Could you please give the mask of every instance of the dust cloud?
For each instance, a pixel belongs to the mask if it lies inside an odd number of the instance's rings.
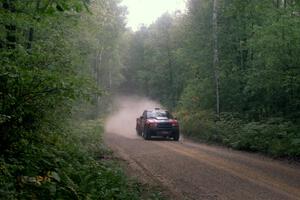
[[[136,118],[138,118],[142,114],[144,110],[148,109],[152,109],[156,107],[158,107],[162,108],[162,106],[157,102],[150,100],[146,98],[135,96],[119,96],[115,98],[114,103],[115,109],[116,111],[111,114],[107,119],[105,125],[105,130],[107,134],[112,133],[121,135],[126,137],[133,138],[137,137],[136,130],[135,131],[136,122]]]

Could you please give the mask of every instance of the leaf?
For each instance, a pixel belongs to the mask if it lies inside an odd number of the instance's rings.
[[[299,145],[300,145],[300,138],[296,138],[298,139],[293,139],[292,142],[292,144],[296,146]]]
[[[61,181],[61,179],[57,172],[51,172],[50,175],[50,177],[59,182]]]

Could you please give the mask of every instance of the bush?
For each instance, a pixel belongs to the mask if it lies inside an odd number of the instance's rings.
[[[239,143],[240,143],[239,148],[262,152],[277,156],[300,156],[300,143],[296,143],[300,138],[299,132],[299,127],[298,127],[290,122],[285,122],[280,119],[270,119],[264,122],[254,122],[245,124],[241,128],[241,135]]]
[[[179,111],[177,114],[180,119],[181,129],[184,134],[191,137],[200,139],[209,142],[219,143],[237,149],[250,151],[261,152],[274,156],[279,156],[300,157],[300,127],[292,122],[286,121],[280,118],[271,118],[264,121],[256,122],[247,122],[242,120],[234,114],[230,113],[222,113],[218,121],[212,113],[214,112],[204,111],[197,111],[193,112]]]
[[[60,134],[53,132],[45,137],[35,141],[23,140],[15,144],[15,148],[1,157],[0,162],[0,198],[3,199],[129,199],[140,199],[140,190],[136,184],[129,183],[122,171],[115,161],[108,159],[100,159],[108,156],[109,152],[102,145],[101,133],[103,132],[101,121],[86,121],[79,124],[71,124],[72,128],[64,130],[64,134]]]

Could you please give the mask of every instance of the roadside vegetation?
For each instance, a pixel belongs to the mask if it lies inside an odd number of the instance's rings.
[[[0,0],[0,199],[129,199],[141,199],[146,188],[127,178],[112,155],[103,145],[102,137],[103,131],[103,125],[101,119],[108,112],[110,91],[120,83],[119,44],[120,35],[124,29],[124,8],[118,6],[117,1],[107,0],[90,1],[78,0]],[[159,199],[160,195],[154,192],[148,199]]]
[[[102,143],[102,136],[103,130],[101,121],[93,120],[87,121],[70,123],[62,129],[54,132],[48,132],[48,134],[29,142],[26,138],[16,144],[18,145],[6,153],[6,159],[1,158],[1,179],[0,186],[1,190],[0,199],[129,199],[139,199],[142,190],[137,183],[128,181],[121,169],[117,163]],[[17,151],[20,155],[16,155]]]
[[[123,73],[127,81],[122,90],[135,88],[136,92],[160,101],[163,105],[176,112],[181,123],[182,133],[207,141],[221,143],[234,148],[265,153],[274,156],[285,156],[299,158],[300,154],[300,61],[299,57],[300,49],[300,6],[299,1],[291,0],[276,1],[262,0],[247,1],[243,0],[189,0],[187,4],[187,11],[183,13],[178,12],[165,14],[149,27],[141,27],[139,31],[125,35],[129,52],[123,58],[124,68]]]

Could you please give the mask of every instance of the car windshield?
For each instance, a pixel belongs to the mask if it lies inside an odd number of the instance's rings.
[[[150,111],[148,112],[147,113],[147,118],[154,118],[161,117],[170,118],[168,119],[172,118],[171,114],[169,112],[165,111]]]

